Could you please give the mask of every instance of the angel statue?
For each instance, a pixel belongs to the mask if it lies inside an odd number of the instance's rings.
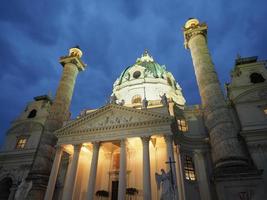
[[[155,173],[155,177],[157,185],[157,189],[159,190],[161,185],[161,193],[160,200],[174,200],[175,198],[175,194],[172,183],[171,178],[171,172],[166,173],[164,169],[161,169],[162,174]]]

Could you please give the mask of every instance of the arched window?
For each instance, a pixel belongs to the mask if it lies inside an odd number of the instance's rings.
[[[34,118],[36,116],[37,112],[37,111],[38,110],[35,109],[31,110],[30,114],[29,112],[28,118]]]
[[[265,81],[264,77],[260,74],[258,73],[253,73],[250,75],[250,79],[251,83],[260,83]]]
[[[191,181],[196,181],[196,178],[194,165],[192,157],[191,157],[187,155],[185,156],[184,167],[185,179]]]
[[[132,104],[142,103],[141,102],[141,96],[140,95],[136,95],[132,97]]]

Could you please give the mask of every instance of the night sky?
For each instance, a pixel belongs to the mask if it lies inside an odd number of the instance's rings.
[[[222,85],[230,80],[229,73],[233,66],[238,53],[242,56],[259,56],[260,60],[267,59],[267,4],[266,0],[237,0],[233,1],[219,0],[152,0],[148,1],[142,0],[58,0],[54,1],[44,0],[40,1],[28,0],[3,0],[0,7],[0,86],[1,92],[0,99],[1,105],[0,120],[0,146],[11,121],[17,117],[24,109],[27,103],[35,96],[46,94],[50,91],[54,95],[62,72],[62,68],[58,61],[59,57],[68,54],[68,48],[79,44],[84,54],[83,61],[88,64],[87,70],[79,74],[77,79],[71,107],[72,117],[76,116],[80,110],[87,108],[96,108],[105,104],[112,90],[112,85],[123,69],[132,64],[143,52],[147,48],[156,61],[160,64],[165,64],[168,71],[171,71],[183,90],[188,105],[200,103],[190,52],[184,49],[182,27],[188,18],[195,17],[208,24],[208,45]]]

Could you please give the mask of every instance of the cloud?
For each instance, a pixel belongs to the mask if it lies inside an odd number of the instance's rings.
[[[1,28],[0,37],[0,88],[3,94],[0,98],[2,108],[0,118],[2,122],[0,126],[2,138],[9,125],[9,121],[13,120],[24,108],[27,102],[35,96],[51,91],[55,93],[61,74],[62,68],[58,62],[59,57],[67,54],[68,48],[78,44],[84,52],[83,61],[89,65],[86,70],[78,75],[71,110],[74,117],[83,109],[89,107],[95,108],[103,105],[111,92],[113,83],[123,70],[128,66],[134,64],[136,58],[140,56],[145,48],[149,49],[153,57],[161,64],[166,64],[168,70],[172,72],[177,81],[181,85],[188,104],[200,103],[198,91],[189,50],[184,49],[182,28],[186,20],[190,17],[196,17],[208,23],[208,45],[222,83],[229,80],[229,73],[237,53],[246,56],[259,55],[260,59],[266,58],[267,47],[266,28],[264,23],[267,16],[266,9],[266,2],[262,0],[255,2],[251,0],[230,2],[221,0],[214,1],[210,0],[164,1],[160,0],[142,1],[89,1],[85,0],[75,1],[66,0],[52,1],[45,0],[41,2],[28,0],[20,1],[11,0],[1,4],[0,21]]]

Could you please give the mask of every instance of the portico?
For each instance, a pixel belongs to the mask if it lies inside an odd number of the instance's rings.
[[[109,199],[126,199],[126,188],[135,188],[139,191],[135,199],[159,199],[159,195],[156,184],[155,177],[155,172],[160,172],[160,169],[167,169],[165,162],[169,157],[174,158],[173,151],[174,146],[173,144],[171,128],[171,117],[160,115],[147,111],[139,110],[110,104],[73,122],[56,132],[59,139],[56,155],[54,161],[45,200],[52,199],[55,186],[57,181],[63,183],[63,190],[62,195],[63,199],[94,199],[97,191],[107,191],[109,194]],[[59,171],[62,171],[62,159],[63,151],[68,153],[69,161],[65,171],[65,176],[62,176]],[[113,120],[117,121],[116,125],[111,125]],[[97,123],[103,125],[96,128]],[[84,129],[77,130],[76,126]],[[106,120],[103,122],[99,119]],[[90,128],[84,128],[90,126]],[[131,116],[131,118],[126,117]]]

